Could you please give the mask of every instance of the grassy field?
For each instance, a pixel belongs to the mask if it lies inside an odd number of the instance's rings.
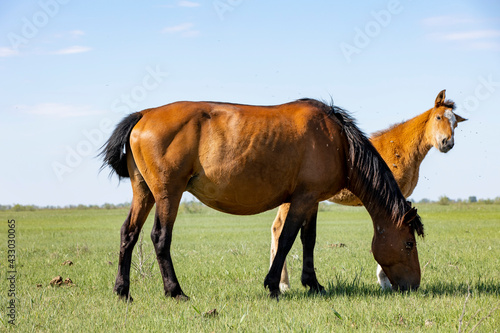
[[[204,209],[197,213],[180,213],[174,230],[173,258],[179,280],[190,301],[178,302],[164,297],[161,279],[149,235],[152,224],[152,215],[145,226],[142,255],[136,251],[131,281],[131,293],[135,301],[130,304],[119,300],[112,292],[117,266],[120,227],[127,214],[125,209],[101,210],[43,210],[28,212],[1,211],[0,218],[3,222],[0,231],[1,284],[0,291],[0,328],[25,332],[100,332],[104,331],[213,332],[237,331],[256,332],[337,332],[345,331],[374,332],[454,332],[458,331],[495,332],[500,331],[500,205],[447,205],[417,205],[428,235],[418,245],[423,276],[420,290],[410,293],[382,292],[376,283],[376,264],[370,252],[372,225],[364,208],[332,206],[320,212],[318,218],[318,236],[315,255],[318,279],[327,289],[326,295],[311,295],[300,285],[301,247],[298,239],[288,257],[292,290],[281,297],[279,302],[270,299],[262,284],[269,265],[270,226],[276,211],[248,217],[231,216]],[[8,219],[16,220],[16,328],[8,323],[9,288],[7,252],[8,251]],[[57,275],[72,279],[73,285],[52,286],[48,283]],[[69,259],[74,265],[62,265]]]

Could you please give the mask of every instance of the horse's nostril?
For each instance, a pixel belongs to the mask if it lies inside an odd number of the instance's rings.
[[[448,140],[449,139],[444,138],[443,140],[442,138],[442,145],[446,145]]]

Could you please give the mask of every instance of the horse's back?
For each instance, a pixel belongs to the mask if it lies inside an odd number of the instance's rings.
[[[314,118],[324,118],[323,114],[315,107],[307,103],[299,101],[275,106],[260,106],[213,102],[176,102],[160,107],[142,111],[143,116],[140,122],[136,125],[131,134],[132,141],[146,141],[153,137],[162,139],[161,146],[155,141],[155,146],[160,149],[168,149],[172,141],[179,135],[190,136],[203,146],[201,150],[205,152],[213,150],[223,153],[226,148],[231,148],[233,154],[244,153],[237,148],[248,147],[277,149],[280,144],[294,145],[295,150],[304,145],[304,137],[308,137],[306,132],[317,126]],[[184,143],[187,148],[190,140]]]

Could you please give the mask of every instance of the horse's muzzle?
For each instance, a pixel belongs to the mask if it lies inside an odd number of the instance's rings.
[[[451,150],[454,146],[454,141],[453,139],[449,140],[445,138],[446,139],[442,139],[438,146],[439,147],[439,151],[443,153],[446,153]]]

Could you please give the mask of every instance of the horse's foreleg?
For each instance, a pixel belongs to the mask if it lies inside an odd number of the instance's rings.
[[[126,299],[131,298],[129,294],[130,280],[130,271],[133,249],[138,239],[141,229],[154,203],[154,199],[150,192],[138,196],[134,191],[134,197],[129,214],[121,228],[121,238],[119,258],[118,271],[115,283],[114,290],[119,296]]]
[[[301,239],[303,247],[303,266],[301,280],[302,284],[306,287],[309,286],[311,291],[316,292],[323,292],[324,288],[318,281],[316,276],[314,264],[314,250],[316,238],[317,212],[318,207],[317,203],[314,211],[310,216],[310,217],[302,227],[301,230]]]
[[[316,203],[307,205],[307,198],[302,198],[295,200],[296,204],[292,203],[290,206],[288,214],[285,220],[281,234],[279,238],[275,257],[268,274],[267,275],[264,282],[264,286],[270,290],[270,296],[277,298],[280,292],[279,289],[279,284],[282,271],[286,256],[291,248],[296,237],[303,223],[310,220],[311,215],[316,211],[311,208]]]
[[[178,197],[168,197],[161,202],[157,202],[155,218],[151,236],[155,249],[158,263],[163,280],[165,295],[176,299],[185,300],[189,299],[182,290],[176,276],[170,252],[172,239],[172,232],[181,196],[179,194]]]
[[[288,213],[289,208],[290,204],[282,204],[280,207],[271,229],[272,237],[271,241],[270,260],[270,267],[274,260],[276,253],[280,235],[282,231],[285,219]],[[287,269],[286,259],[281,273],[281,277],[279,287],[282,293],[290,289],[290,284]]]

